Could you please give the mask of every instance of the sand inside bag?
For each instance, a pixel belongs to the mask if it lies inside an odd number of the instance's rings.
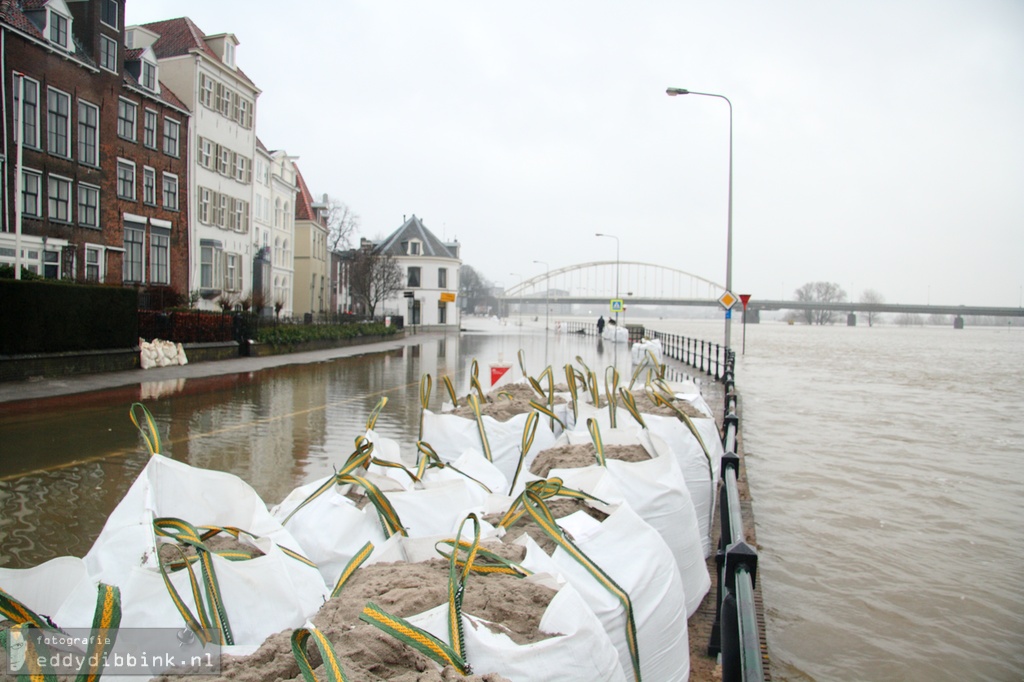
[[[548,449],[540,452],[530,466],[530,472],[546,479],[552,469],[581,468],[597,464],[595,446],[590,443],[574,445],[566,445]],[[645,461],[651,459],[649,454],[640,444],[634,445],[605,445],[604,454],[606,459],[614,459],[629,462]]]
[[[442,558],[421,563],[374,564],[358,569],[338,597],[330,599],[311,620],[332,642],[349,682],[439,682],[447,680],[466,680],[472,682],[509,682],[499,674],[482,672],[464,678],[451,668],[439,672],[431,659],[358,618],[367,601],[372,601],[388,613],[403,617],[417,614],[447,602],[448,562]],[[555,636],[538,630],[539,622],[555,593],[550,589],[509,575],[469,576],[463,603],[463,613],[494,623],[489,629],[502,632],[520,645]],[[212,679],[226,679],[253,682],[265,680],[298,681],[302,679],[291,649],[289,630],[272,636],[252,655],[244,657],[224,656],[220,677],[180,676],[157,678],[166,682],[199,682]],[[309,650],[314,667],[320,666],[319,654],[311,644]],[[521,548],[511,547],[500,552],[521,556]]]
[[[535,409],[529,404],[531,400],[546,405],[546,400],[540,397],[528,384],[511,384],[486,394],[486,402],[481,402],[480,407],[481,414],[489,416],[498,421],[505,422],[520,414],[527,414]],[[469,404],[464,404],[448,413],[461,417],[475,419],[475,414]],[[563,398],[556,396],[553,404],[562,404],[566,402]],[[501,393],[508,393],[511,398]]]

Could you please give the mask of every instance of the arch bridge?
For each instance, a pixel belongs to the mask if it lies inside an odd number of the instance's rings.
[[[723,286],[706,278],[678,269],[645,262],[612,260],[574,264],[546,271],[505,289],[502,300],[509,304],[603,304],[614,298],[621,298],[626,305],[671,305],[714,306],[725,290]]]

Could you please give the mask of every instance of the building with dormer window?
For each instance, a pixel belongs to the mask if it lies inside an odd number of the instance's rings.
[[[459,288],[460,248],[458,241],[444,242],[435,236],[416,215],[411,215],[401,227],[380,243],[373,247],[375,253],[392,255],[404,272],[405,286],[396,296],[384,302],[383,307],[387,314],[403,315],[406,325],[423,325],[429,327],[453,327],[458,330],[460,323],[460,313],[456,304],[456,294]]]
[[[168,287],[183,295],[188,291],[187,263],[188,257],[188,151],[179,142],[189,129],[190,111],[162,82],[154,60],[143,51],[124,50],[124,0],[0,0],[4,125],[2,157],[4,184],[0,263],[20,267],[50,278],[132,285],[145,289]]]
[[[253,282],[254,263],[260,255],[253,238],[253,170],[257,155],[255,128],[255,107],[260,91],[236,64],[238,38],[230,33],[207,35],[191,20],[186,17],[131,27],[128,31],[128,46],[140,50],[140,77],[145,81],[146,49],[151,50],[156,59],[161,81],[172,89],[192,112],[191,126],[181,142],[191,153],[188,193],[191,197],[190,290],[199,292],[201,308],[215,309],[224,302],[236,302],[252,295],[255,285],[262,289],[264,282]]]

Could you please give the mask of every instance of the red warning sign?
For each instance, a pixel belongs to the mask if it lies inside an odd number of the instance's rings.
[[[511,364],[490,364],[490,382],[492,387],[506,374],[511,367]]]
[[[742,303],[743,308],[744,312],[747,308],[748,303],[751,297],[751,294],[740,294],[739,297]]]

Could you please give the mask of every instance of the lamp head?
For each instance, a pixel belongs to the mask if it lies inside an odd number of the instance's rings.
[[[689,90],[682,88],[673,88],[671,87],[666,90],[667,95],[671,96],[684,95],[689,94]]]

